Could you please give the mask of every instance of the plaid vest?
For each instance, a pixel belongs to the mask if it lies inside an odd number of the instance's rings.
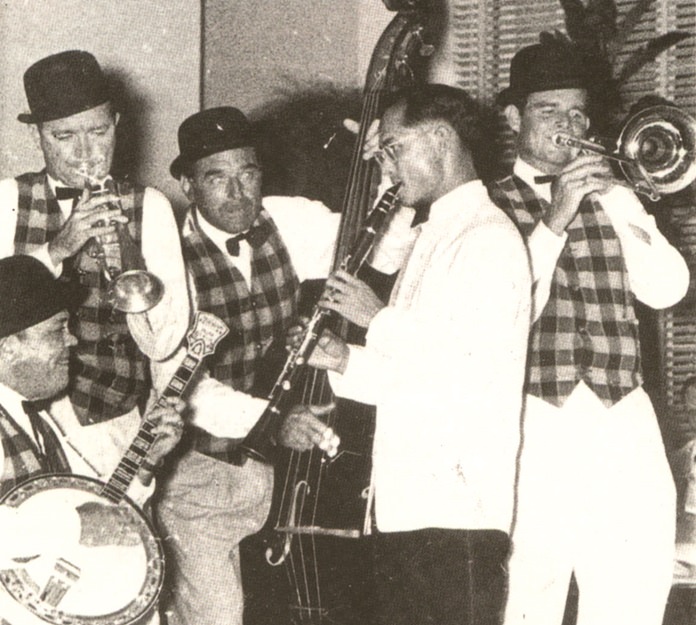
[[[106,421],[125,414],[137,406],[143,407],[150,390],[149,374],[146,357],[141,353],[129,332],[124,313],[114,310],[106,298],[108,282],[96,261],[84,251],[64,263],[63,279],[81,283],[87,295],[80,308],[71,316],[70,329],[79,342],[71,351],[71,360],[69,394],[77,416],[82,425]],[[50,188],[45,172],[25,174],[17,178],[19,193],[17,223],[15,234],[15,254],[30,253],[43,244],[52,240],[62,227],[63,219],[59,205]],[[144,188],[138,186],[128,195],[121,198],[124,212],[129,218],[128,230],[136,245],[140,247]]]
[[[194,212],[189,210],[182,236],[182,252],[188,270],[192,276],[199,310],[214,314],[226,322],[231,331],[220,343],[215,353],[207,358],[208,369],[214,378],[242,392],[251,392],[264,354],[274,340],[283,340],[287,330],[296,319],[300,284],[287,250],[270,215],[263,208],[253,226],[261,228],[266,238],[263,244],[252,249],[251,262],[251,284],[249,289],[241,273],[230,263],[226,255],[197,227]],[[211,450],[201,448],[215,445],[215,441],[199,442],[197,450],[205,453],[224,452],[223,448]]]
[[[580,380],[584,381],[608,408],[642,384],[638,323],[634,309],[634,297],[631,290],[619,240],[607,215],[597,200],[587,199],[581,203],[580,210],[566,230],[568,238],[554,270],[549,299],[539,318],[533,325],[530,340],[530,362],[528,367],[527,392],[560,407]],[[490,191],[493,201],[507,213],[519,227],[524,236],[528,237],[549,205],[518,177],[512,176],[492,184]]]
[[[4,454],[4,464],[0,478],[0,498],[19,484],[37,475],[60,472],[69,472],[70,468],[57,439],[50,427],[41,420],[42,426],[40,432],[46,446],[52,448],[54,460],[57,466],[50,466],[43,454],[39,454],[34,444],[26,433],[16,423],[2,406],[0,406],[0,438]]]

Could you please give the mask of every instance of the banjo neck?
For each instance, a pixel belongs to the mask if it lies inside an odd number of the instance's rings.
[[[196,315],[193,327],[187,335],[187,353],[155,405],[161,407],[167,406],[166,399],[182,397],[204,358],[215,350],[217,344],[228,332],[226,325],[214,315],[199,311]],[[156,424],[146,415],[135,438],[102,490],[100,494],[113,503],[118,503],[123,500],[130,486],[157,437],[152,431]]]

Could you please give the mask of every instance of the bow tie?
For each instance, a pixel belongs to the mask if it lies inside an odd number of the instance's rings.
[[[430,207],[424,208],[426,209],[420,208],[415,210],[415,213],[410,227],[413,228],[428,221],[430,212]]]
[[[556,180],[558,176],[556,175],[540,175],[534,177],[534,182],[537,184],[541,184],[552,183]]]
[[[55,194],[56,198],[60,201],[69,199],[73,200],[80,199],[84,190],[79,188],[65,187],[55,187]]]
[[[226,248],[229,254],[233,256],[238,256],[240,251],[240,241],[247,240],[251,247],[256,248],[263,244],[266,238],[261,227],[257,226],[250,229],[243,233],[234,236],[226,240]]]

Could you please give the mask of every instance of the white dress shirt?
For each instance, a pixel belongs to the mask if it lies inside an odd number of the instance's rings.
[[[332,264],[340,218],[340,214],[332,212],[321,203],[300,197],[269,196],[263,199],[263,205],[275,223],[300,281],[327,277]],[[190,422],[215,436],[229,438],[240,438],[245,436],[264,411],[269,402],[239,391],[206,375],[201,376],[187,398],[190,417]],[[232,264],[238,268],[249,284],[251,271],[250,264],[251,253],[247,240],[240,241],[240,256],[234,257],[227,252],[225,242],[231,235],[218,229],[203,219],[199,213],[196,218],[199,226],[219,248]],[[172,358],[163,363],[152,363],[153,380],[159,385],[165,384],[176,370],[184,348]],[[188,275],[193,310],[197,310],[197,300],[193,275]]]
[[[598,196],[599,201],[612,223],[620,242],[632,291],[638,300],[655,309],[662,309],[675,304],[683,298],[689,288],[689,270],[682,256],[659,231],[652,216],[648,215],[643,206],[632,191],[620,185],[615,185],[606,193]],[[527,239],[534,284],[534,320],[538,318],[548,302],[550,287],[556,265],[567,240],[567,232],[558,237],[541,219]],[[551,202],[551,183],[536,184],[533,177],[544,174],[518,157],[514,165],[514,173],[546,201]]]
[[[411,250],[388,305],[375,316],[369,327],[365,347],[352,346],[345,374],[330,373],[333,390],[340,396],[377,405],[377,421],[374,448],[374,478],[377,527],[382,531],[403,531],[430,527],[510,530],[516,457],[519,441],[520,415],[529,325],[531,280],[524,243],[511,221],[492,203],[483,184],[478,180],[462,185],[433,203],[428,221],[409,232],[405,229],[408,213],[393,221],[403,244],[387,245],[390,233],[384,237],[384,245],[390,249]],[[374,266],[381,266],[382,247],[376,252]]]

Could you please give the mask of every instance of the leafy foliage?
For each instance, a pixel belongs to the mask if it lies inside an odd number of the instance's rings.
[[[645,66],[656,59],[660,54],[691,35],[688,31],[672,31],[653,38],[630,55],[620,68],[616,66],[631,34],[653,5],[654,0],[639,0],[628,10],[620,21],[615,0],[559,0],[565,14],[566,34],[559,31],[552,33],[545,32],[540,35],[541,42],[551,40],[575,47],[585,60],[592,77],[591,98],[596,109],[593,116],[600,131],[611,128],[623,112],[620,87]]]

